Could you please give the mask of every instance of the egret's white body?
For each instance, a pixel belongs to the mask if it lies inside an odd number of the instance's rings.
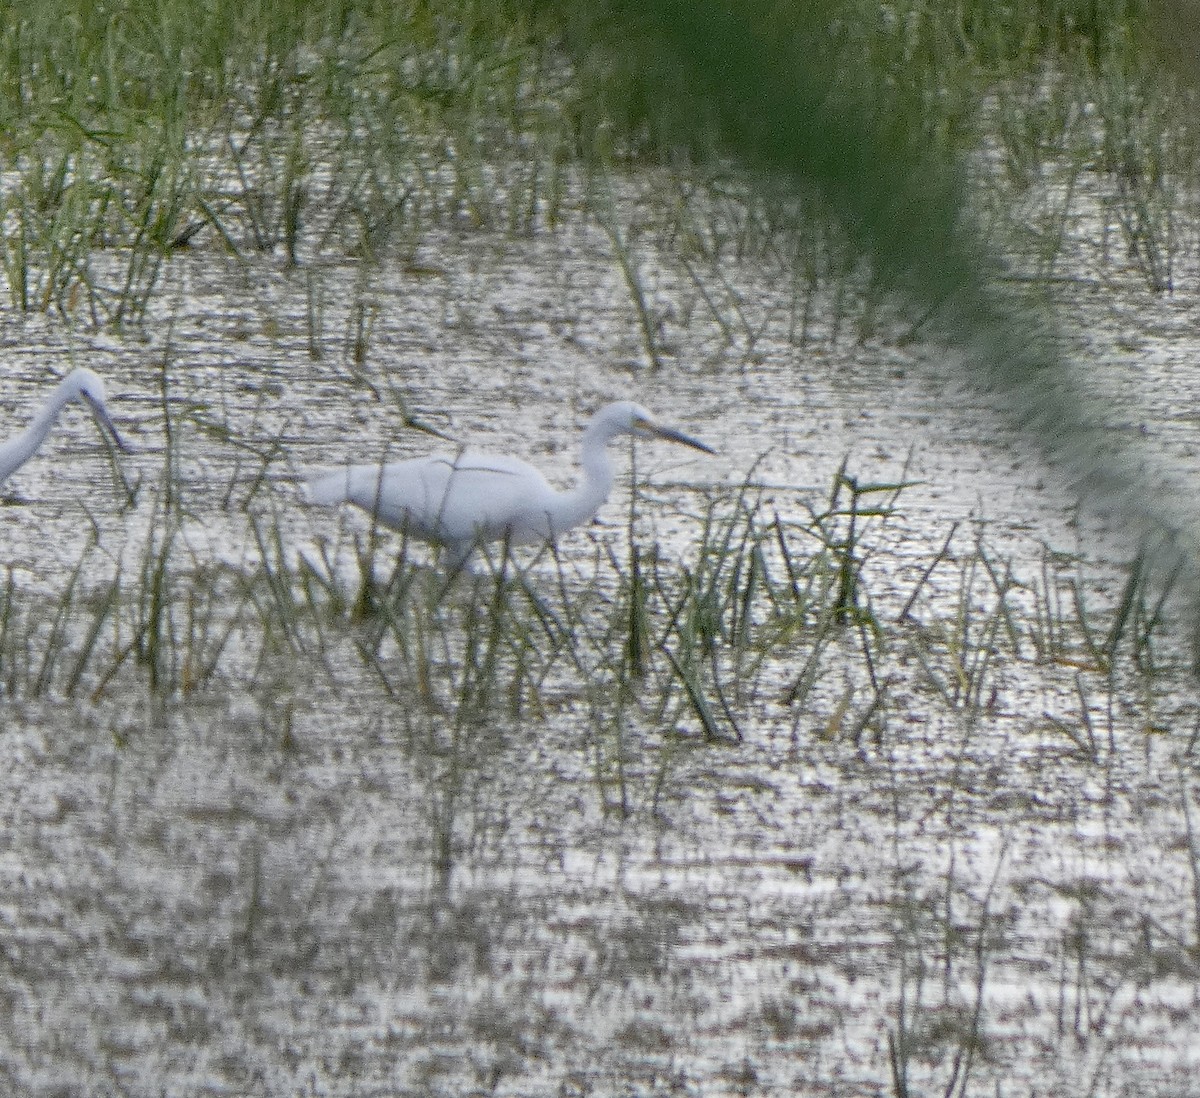
[[[515,544],[552,541],[563,532],[591,518],[609,496],[615,475],[606,444],[622,435],[664,439],[712,453],[708,445],[656,423],[648,411],[632,401],[610,403],[595,414],[584,431],[581,449],[582,478],[572,490],[556,491],[536,468],[520,459],[469,450],[381,464],[354,464],[308,477],[303,493],[310,504],[334,505],[349,501],[371,513],[380,524],[449,549],[454,566],[462,562],[476,544],[507,539]]]
[[[77,368],[62,380],[22,433],[0,446],[0,482],[2,482],[37,452],[65,406],[73,400],[81,400],[89,406],[100,426],[109,433],[118,448],[124,449],[124,445],[116,431],[107,412],[105,387],[101,378],[89,368]]]

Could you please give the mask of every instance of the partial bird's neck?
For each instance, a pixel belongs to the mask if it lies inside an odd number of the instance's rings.
[[[556,517],[557,533],[585,522],[593,516],[610,495],[614,481],[614,466],[606,446],[614,437],[609,433],[597,430],[594,423],[584,433],[581,448],[580,462],[582,475],[575,487],[561,494],[562,506],[560,514]]]
[[[64,384],[60,384],[50,398],[34,416],[25,430],[8,442],[0,446],[0,481],[2,481],[27,461],[39,448],[64,407],[68,399],[64,391]]]

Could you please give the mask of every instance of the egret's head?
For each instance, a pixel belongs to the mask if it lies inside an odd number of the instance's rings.
[[[586,432],[593,438],[599,437],[604,443],[625,433],[643,439],[659,439],[679,443],[707,453],[715,453],[711,447],[678,431],[660,425],[646,408],[632,401],[617,401],[604,406],[593,417]]]
[[[88,405],[102,429],[108,433],[117,447],[124,452],[127,448],[114,426],[108,413],[106,405],[106,390],[102,378],[92,370],[81,366],[73,371],[62,383],[62,389],[66,399],[80,399]]]
[[[72,371],[62,383],[63,390],[68,399],[82,399],[92,406],[105,406],[106,398],[105,384],[100,376],[88,368],[81,367]]]
[[[677,430],[659,424],[647,410],[639,405],[629,402],[630,423],[629,430],[636,437],[646,439],[659,439],[680,444],[711,454],[716,452],[706,444]]]

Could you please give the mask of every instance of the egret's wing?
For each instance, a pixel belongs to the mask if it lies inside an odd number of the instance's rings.
[[[527,515],[544,515],[554,493],[537,469],[518,459],[470,452],[462,452],[377,465],[352,465],[310,477],[305,486],[305,497],[310,503],[330,505],[349,501],[372,513],[383,524],[438,543],[460,543],[507,536],[537,536]]]
[[[458,456],[444,467],[446,471],[445,489],[439,521],[449,537],[461,539],[484,540],[510,536],[519,541],[543,536],[544,518],[539,524],[537,517],[543,516],[555,494],[540,472],[521,459],[469,452]]]

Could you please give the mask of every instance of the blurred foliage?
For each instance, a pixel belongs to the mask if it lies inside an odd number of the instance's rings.
[[[1120,516],[1119,527],[1196,564],[1194,512],[1149,469],[1137,447],[1124,447],[1106,427],[1100,395],[1075,383],[1053,319],[998,278],[999,263],[977,234],[964,153],[978,147],[986,93],[1005,95],[1018,63],[1026,79],[1067,67],[1072,79],[1105,83],[1109,104],[1099,120],[1136,139],[1146,100],[1174,89],[1157,68],[1141,5],[1126,2],[985,4],[869,3],[858,0],[744,0],[736,5],[710,0],[566,0],[529,6],[561,20],[566,51],[602,91],[606,119],[662,153],[729,158],[769,190],[784,185],[820,196],[882,284],[906,301],[911,314],[953,348],[971,380],[1001,395],[1013,421],[1037,439],[1066,481]],[[1133,177],[1142,173],[1126,139],[1111,165]]]

